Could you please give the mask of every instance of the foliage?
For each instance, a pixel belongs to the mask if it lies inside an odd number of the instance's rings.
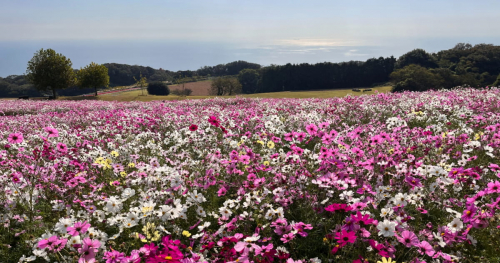
[[[191,89],[187,88],[184,88],[180,89],[173,89],[171,92],[171,94],[181,96],[189,96],[191,95],[193,91]]]
[[[395,64],[395,69],[400,69],[410,65],[413,64],[419,65],[426,68],[434,68],[438,66],[433,56],[422,49],[415,49],[398,58],[397,62]]]
[[[492,86],[496,87],[500,87],[500,74],[499,74],[496,80],[492,85]]]
[[[415,64],[412,64],[401,69],[396,70],[391,73],[390,77],[392,81],[396,84],[393,90],[395,92],[406,90],[413,91],[424,91],[430,89],[439,89],[442,78],[438,75],[423,67]]]
[[[156,74],[158,70],[156,70],[150,67],[146,67],[135,65],[130,65],[114,63],[108,63],[102,64],[108,68],[108,73],[110,77],[110,86],[128,86],[136,84],[136,78],[140,78],[143,76],[148,79],[153,76],[159,80],[165,77],[161,77],[164,75],[170,76],[170,72],[166,71]]]
[[[77,75],[77,85],[81,88],[94,88],[95,92],[95,96],[98,96],[97,89],[101,87],[108,87],[109,83],[109,79],[108,70],[104,65],[100,65],[93,62],[84,68],[79,70],[76,75]]]
[[[41,91],[51,90],[54,97],[56,97],[56,90],[68,88],[75,83],[75,75],[72,66],[71,60],[51,49],[46,49],[48,50],[40,49],[28,63],[26,75],[27,80],[34,85],[34,87]]]
[[[139,77],[137,80],[134,76],[134,80],[136,81],[135,85],[141,88],[142,94],[143,96],[144,94],[144,88],[148,86],[147,79],[147,78],[142,76],[142,73],[140,73]]]
[[[196,75],[203,76],[208,76],[217,77],[231,75],[237,75],[241,71],[245,69],[252,69],[257,70],[262,67],[258,64],[252,63],[244,61],[236,61],[225,64],[221,64],[214,66],[205,66],[201,68],[196,71]]]
[[[241,71],[240,71],[237,77],[242,86],[242,93],[247,94],[255,93],[258,87],[260,77],[258,71],[254,69],[245,69]]]
[[[261,79],[258,92],[296,91],[303,90],[337,89],[370,86],[375,83],[385,82],[389,80],[389,75],[393,70],[394,64],[396,60],[392,57],[386,58],[381,57],[366,60],[366,62],[354,61],[339,63],[319,63],[311,65],[306,63],[297,65],[289,64],[281,66],[271,66],[263,68],[260,72]]]
[[[147,87],[148,94],[153,95],[165,95],[165,96],[170,94],[170,92],[169,88],[167,84],[162,82],[150,82]]]
[[[240,83],[237,78],[231,77],[220,77],[215,79],[214,79],[211,84],[211,88],[210,93],[213,95],[219,96],[226,95],[233,95],[241,93],[241,89],[242,85]]]
[[[401,69],[396,70],[390,75],[391,79],[395,85],[393,91],[397,92],[405,90],[410,91],[423,91],[431,89],[450,89],[459,86],[463,86],[478,87],[482,81],[476,79],[476,75],[469,73],[461,75],[454,74],[451,70],[442,68],[432,69],[428,69],[415,64],[412,64]]]

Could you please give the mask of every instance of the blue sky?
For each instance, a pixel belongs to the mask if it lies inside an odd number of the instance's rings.
[[[500,27],[499,19],[500,1],[422,0],[415,1],[355,0],[348,1],[320,0],[299,1],[291,0],[218,0],[214,1],[204,0],[161,1],[151,0],[87,0],[83,1],[69,0],[20,0],[12,1],[0,0],[0,77],[24,73],[29,59],[41,48],[52,48],[70,58],[75,69],[93,62],[101,63],[112,62],[142,65],[172,70],[191,69],[239,60],[245,60],[266,65],[270,64],[332,62],[367,59],[373,57],[393,55],[397,57],[415,48],[423,48],[431,52],[450,48],[459,42],[500,44]]]

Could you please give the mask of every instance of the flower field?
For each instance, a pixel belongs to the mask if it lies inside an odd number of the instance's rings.
[[[44,101],[0,101],[0,262],[211,262],[415,262],[500,262],[500,255],[500,159],[500,89],[492,88],[484,90],[462,89],[416,93],[380,94],[368,96],[321,99],[219,99],[166,102]]]

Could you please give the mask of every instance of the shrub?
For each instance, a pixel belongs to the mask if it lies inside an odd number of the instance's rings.
[[[191,95],[193,91],[191,89],[185,88],[187,89],[176,89],[172,90],[172,94],[174,95],[183,96],[189,96]]]
[[[170,89],[169,91],[168,85],[162,82],[152,82],[148,84],[147,90],[150,95],[169,95],[170,93]]]

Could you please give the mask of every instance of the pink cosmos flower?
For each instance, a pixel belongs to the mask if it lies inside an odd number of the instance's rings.
[[[56,251],[56,252],[61,250],[65,247],[68,240],[69,239],[59,239],[61,240],[57,240],[52,246],[52,250]]]
[[[237,243],[234,248],[237,252],[240,252],[242,256],[246,256],[250,253],[248,252],[255,252],[255,254],[260,254],[260,253],[262,249],[261,247],[251,242],[245,242],[241,241]]]
[[[44,130],[48,133],[48,137],[58,137],[58,133],[57,129],[50,127],[45,127]]]
[[[115,250],[111,251],[109,251],[105,252],[103,260],[104,259],[106,259],[106,263],[119,263],[125,258],[125,254],[117,251]]]
[[[216,127],[219,127],[220,126],[220,122],[217,118],[217,117],[214,116],[210,116],[208,120],[208,122],[212,125]]]
[[[470,222],[475,214],[477,210],[477,209],[474,205],[470,205],[463,211],[462,218],[463,222],[466,223]]]
[[[59,151],[64,153],[67,152],[68,148],[67,148],[66,144],[62,143],[58,143],[57,146],[56,146]]]
[[[325,210],[330,212],[334,212],[338,210],[343,210],[341,211],[347,212],[352,210],[354,209],[350,206],[345,204],[333,204],[326,207]]]
[[[12,144],[19,143],[23,142],[23,135],[20,133],[11,133],[8,137],[8,142]]]
[[[39,240],[38,247],[39,249],[43,249],[47,247],[51,247],[52,245],[58,241],[58,236],[55,235],[48,238],[49,239],[44,239],[40,241]]]
[[[500,193],[500,182],[498,181],[494,181],[496,182],[492,182],[488,183],[488,193]]]
[[[355,233],[356,232],[349,232],[345,230],[342,230],[342,232],[339,232],[335,233],[335,239],[337,239],[339,244],[342,246],[346,245],[348,243],[355,243],[356,239],[357,239]]]
[[[315,135],[318,130],[318,127],[314,124],[310,124],[306,126],[306,128],[307,132],[311,135]]]
[[[101,244],[99,240],[93,240],[87,237],[88,238],[84,238],[82,244],[83,242],[83,248],[92,248],[97,249],[99,248]]]
[[[219,192],[217,192],[219,197],[224,196],[227,192],[226,188],[223,186],[217,191]]]
[[[295,235],[293,233],[289,233],[284,235],[283,234],[282,238],[279,239],[282,241],[284,242],[282,243],[287,243],[295,238]]]
[[[67,228],[68,233],[72,236],[74,236],[85,233],[91,225],[87,223],[87,221],[83,222],[76,222],[74,225]]]
[[[431,245],[426,241],[422,241],[419,245],[416,246],[420,248],[420,253],[421,255],[426,254],[432,257],[435,253],[435,252]]]
[[[306,224],[302,222],[299,222],[292,225],[293,229],[295,229],[299,235],[303,237],[307,237],[308,235],[309,234],[305,232],[305,230],[309,230],[313,229],[312,225],[310,224]]]
[[[19,177],[15,176],[14,175],[11,179],[13,183],[17,183],[15,184],[21,183],[21,181]]]
[[[396,236],[399,242],[403,243],[406,247],[410,247],[419,245],[419,241],[418,237],[412,232],[406,230],[401,233],[401,236],[397,235]]]

